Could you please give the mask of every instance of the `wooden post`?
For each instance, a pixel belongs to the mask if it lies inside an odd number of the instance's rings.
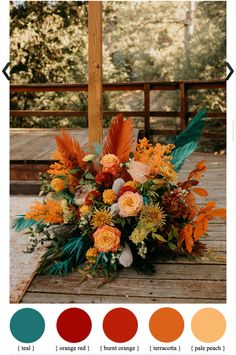
[[[149,139],[150,137],[150,84],[144,84],[144,120],[145,118],[144,133],[145,137]]]
[[[179,91],[180,89],[180,129],[183,130],[187,127],[188,123],[188,119],[187,115],[188,111],[187,92],[186,85],[184,84],[186,83],[181,81]]]
[[[88,55],[88,139],[90,147],[94,143],[102,143],[103,122],[102,117],[102,111],[103,113],[102,104],[102,1],[88,1],[88,38],[89,42]]]

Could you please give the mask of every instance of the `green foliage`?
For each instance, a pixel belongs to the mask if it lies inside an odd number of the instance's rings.
[[[172,159],[171,163],[175,166],[175,171],[179,171],[182,166],[184,162],[196,149],[204,128],[205,126],[205,117],[207,110],[203,109],[202,108],[190,122],[187,128],[171,141],[176,146],[172,153]]]
[[[73,255],[75,259],[75,261],[77,265],[81,263],[84,258],[85,253],[84,252],[85,240],[84,236],[80,237],[71,238],[68,243],[64,246],[63,251],[63,253],[70,255]]]
[[[174,165],[174,169],[177,173],[180,170],[183,165],[185,160],[195,151],[197,147],[197,143],[193,142],[190,142],[181,147],[179,147],[173,151],[171,163]]]
[[[197,143],[199,140],[202,134],[205,124],[206,119],[205,118],[207,111],[206,109],[201,109],[189,123],[186,129],[171,141],[175,145],[175,149],[182,147],[187,144],[193,142]]]
[[[13,220],[12,227],[16,232],[20,232],[35,225],[36,224],[41,224],[41,222],[36,222],[35,220],[31,219],[25,219],[25,215],[17,215],[17,218]]]
[[[85,255],[91,243],[89,239],[85,237],[84,233],[77,237],[67,238],[58,238],[57,240],[53,240],[47,251],[44,255],[42,263],[37,272],[57,275],[65,275],[74,270],[78,266],[82,264],[85,260]]]
[[[200,2],[154,1],[148,2],[126,1],[120,2],[108,1],[103,3],[103,82],[163,80],[208,79],[225,77],[226,37],[226,2]],[[13,1],[10,6],[11,52],[11,83],[77,82],[82,83],[87,82],[88,63],[87,56],[88,51],[87,18],[88,9],[86,1]],[[87,94],[70,92],[66,93],[25,93],[11,94],[11,109],[58,109],[87,110]],[[48,118],[32,117],[15,117],[10,120],[13,127],[87,127],[87,117],[52,117]],[[137,110],[142,108],[142,95],[132,92],[114,92],[104,94],[104,108],[114,110]],[[223,93],[212,96],[206,92],[191,94],[191,106],[197,111],[200,104],[212,109],[225,110],[225,98]],[[153,110],[178,110],[178,92],[173,92],[152,93],[151,104]],[[152,123],[158,125],[159,119]]]

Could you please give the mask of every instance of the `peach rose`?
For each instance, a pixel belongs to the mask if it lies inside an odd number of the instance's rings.
[[[138,161],[136,161],[132,160],[129,165],[128,173],[130,174],[133,179],[134,180],[140,183],[144,183],[149,179],[146,177],[150,175],[150,168],[149,166]]]
[[[110,252],[108,251],[114,252],[117,250],[120,245],[120,241],[121,231],[116,228],[106,225],[103,226],[97,229],[95,233],[93,233],[94,241],[94,247],[100,252]]]
[[[125,217],[132,216],[136,216],[140,211],[143,205],[143,200],[141,195],[137,192],[127,191],[118,199],[119,213],[120,216]]]
[[[108,155],[104,155],[100,162],[102,165],[103,166],[102,171],[104,173],[110,173],[114,175],[117,173],[119,166],[120,162],[118,157],[116,155],[112,154],[106,154]]]

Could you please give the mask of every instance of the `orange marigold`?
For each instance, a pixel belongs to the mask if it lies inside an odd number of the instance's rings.
[[[60,178],[54,178],[51,182],[51,187],[52,187],[54,191],[59,192],[64,190],[66,186],[65,180],[64,180]]]
[[[84,206],[81,206],[79,210],[80,210],[80,214],[83,216],[84,216],[90,213],[91,212],[90,207],[91,206],[86,205],[82,205]]]
[[[96,262],[96,258],[98,255],[98,250],[95,248],[93,247],[89,249],[88,250],[86,253],[86,259],[92,264]]]
[[[57,224],[61,224],[64,222],[63,215],[63,211],[59,203],[59,202],[49,199],[43,204],[39,203],[38,201],[34,203],[34,205],[30,207],[30,211],[26,213],[25,218],[26,219],[33,219],[38,222],[41,221],[44,223]]]
[[[116,202],[117,198],[116,194],[115,193],[112,189],[108,189],[103,192],[103,200],[105,204],[107,204],[111,205]]]

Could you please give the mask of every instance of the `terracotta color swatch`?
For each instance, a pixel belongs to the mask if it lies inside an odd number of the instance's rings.
[[[224,335],[226,327],[226,321],[222,313],[215,309],[211,308],[204,308],[196,313],[193,318],[191,323],[192,331],[196,338],[197,338],[201,341],[208,343],[214,342],[220,339]]]
[[[183,318],[179,312],[175,309],[166,307],[167,308],[162,308],[153,313],[150,319],[149,326],[151,333],[158,341],[163,342],[172,342],[178,339],[181,335],[184,329],[184,322]]]
[[[129,310],[125,308],[116,308],[107,313],[103,321],[103,328],[104,332],[108,338],[114,342],[120,343],[129,341],[134,337],[137,331],[138,327],[138,323],[135,315]]]
[[[74,343],[82,341],[88,337],[91,331],[92,325],[91,320],[88,314],[84,310],[77,308],[69,308],[61,313],[57,321],[57,330],[59,334],[62,338],[68,342]]]

